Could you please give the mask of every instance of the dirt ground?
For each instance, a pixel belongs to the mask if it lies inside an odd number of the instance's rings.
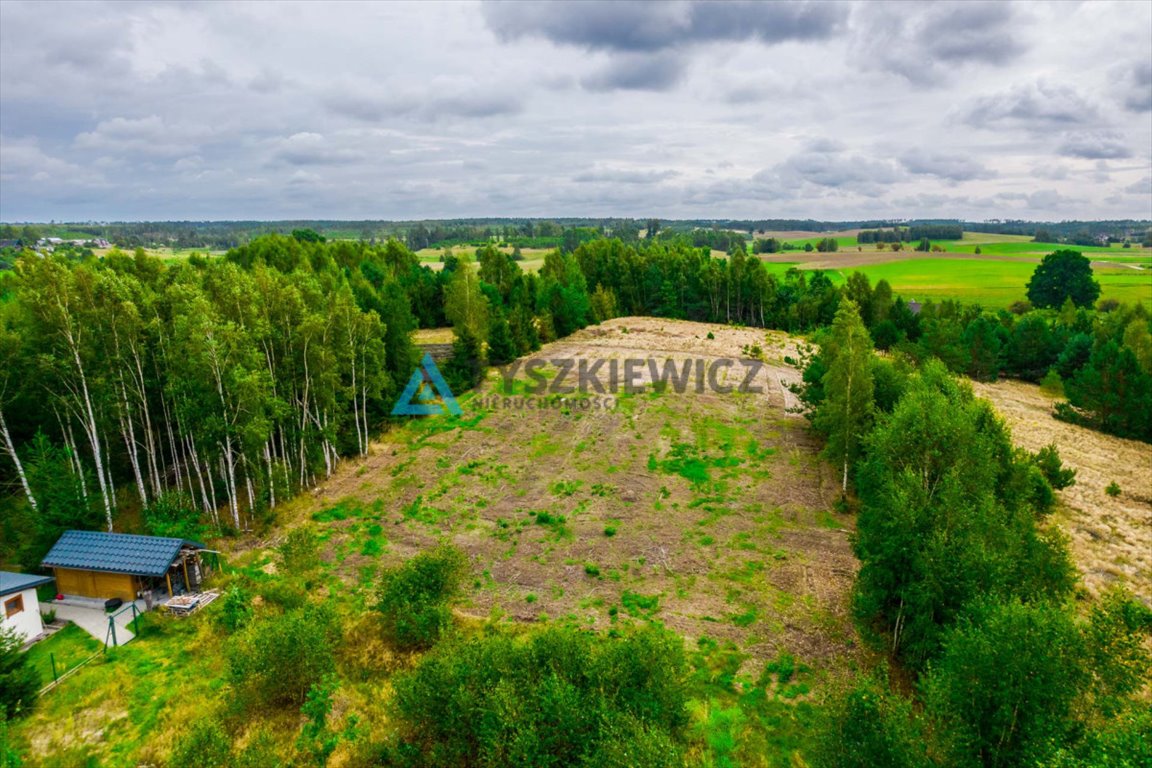
[[[1050,443],[1055,443],[1065,464],[1077,470],[1076,484],[1058,493],[1061,504],[1053,518],[1069,536],[1072,554],[1083,575],[1086,590],[1095,597],[1114,583],[1123,584],[1152,608],[1152,446],[1145,443],[1113,437],[1087,428],[1062,422],[1050,416],[1055,400],[1030,383],[1003,381],[991,384],[974,383],[975,393],[991,401],[1010,425],[1015,443],[1033,452]],[[1114,481],[1122,488],[1119,496],[1112,498],[1105,493],[1105,488]]]
[[[637,380],[651,383],[646,359],[676,362],[762,356],[765,362],[752,380],[762,393],[674,392],[618,393],[611,407],[597,407],[576,392],[553,407],[515,407],[528,380],[522,366],[507,405],[495,370],[474,396],[462,399],[463,417],[431,416],[394,431],[362,461],[349,463],[309,501],[309,514],[331,528],[330,553],[348,581],[446,540],[470,555],[473,581],[465,611],[476,616],[498,615],[526,621],[564,616],[601,629],[623,620],[657,619],[691,640],[704,636],[732,640],[761,661],[784,650],[819,666],[855,655],[858,644],[847,609],[857,564],[848,545],[852,518],[832,511],[839,487],[801,416],[787,411],[796,399],[784,386],[799,374],[782,360],[795,352],[795,341],[782,333],[652,318],[619,318],[549,345],[527,360],[547,360],[553,373],[567,361],[645,360]],[[716,375],[720,384],[739,385],[749,369],[738,363]],[[379,552],[363,544],[363,532],[370,522],[386,541]],[[329,520],[332,508],[351,511],[343,519]]]

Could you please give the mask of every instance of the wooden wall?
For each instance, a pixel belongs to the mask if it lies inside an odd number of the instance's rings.
[[[62,594],[106,599],[118,597],[127,602],[135,599],[137,590],[136,578],[132,575],[59,568],[54,568],[58,593]]]

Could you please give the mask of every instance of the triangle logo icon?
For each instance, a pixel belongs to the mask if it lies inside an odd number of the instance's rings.
[[[462,410],[456,400],[430,354],[426,352],[415,370],[392,410],[392,415],[424,416],[439,415],[446,412],[458,416],[462,415]]]

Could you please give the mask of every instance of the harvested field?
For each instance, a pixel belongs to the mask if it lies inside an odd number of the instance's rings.
[[[991,401],[1010,425],[1015,443],[1033,452],[1050,443],[1055,443],[1065,464],[1077,470],[1076,484],[1058,493],[1061,503],[1053,518],[1069,536],[1072,555],[1083,574],[1086,590],[1095,597],[1112,584],[1123,584],[1152,608],[1152,446],[1145,443],[1113,437],[1090,429],[1056,420],[1051,415],[1054,399],[1043,393],[1036,385],[1014,381],[1003,381],[992,384],[974,383],[976,394]],[[1114,498],[1105,494],[1105,488],[1114,481],[1121,487],[1121,494]]]
[[[474,581],[465,611],[477,616],[500,615],[524,621],[564,617],[601,629],[623,620],[659,620],[691,640],[703,636],[731,640],[760,661],[785,650],[827,669],[829,660],[851,657],[857,644],[848,611],[848,598],[857,565],[848,544],[852,518],[832,511],[838,491],[835,475],[817,456],[818,447],[802,417],[785,411],[795,398],[783,385],[799,376],[782,358],[795,352],[795,341],[782,333],[652,318],[619,318],[549,345],[533,356],[555,370],[571,361],[642,359],[711,361],[760,353],[765,361],[753,381],[764,389],[760,393],[676,391],[618,392],[610,409],[583,404],[590,399],[576,392],[554,407],[513,408],[528,381],[520,367],[506,408],[496,371],[476,394],[462,399],[463,417],[438,416],[417,421],[391,433],[363,462],[348,465],[309,502],[305,511],[329,531],[329,553],[343,578],[352,583],[440,541],[451,541],[470,555]],[[721,384],[739,385],[747,370],[734,367],[717,375]],[[651,383],[646,361],[636,380]]]

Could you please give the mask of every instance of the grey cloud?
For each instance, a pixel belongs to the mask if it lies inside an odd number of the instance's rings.
[[[358,162],[364,158],[364,154],[358,150],[336,146],[319,133],[301,132],[290,136],[278,142],[273,152],[273,157],[277,160],[295,166],[337,165]],[[307,178],[301,171],[299,178]]]
[[[924,16],[914,35],[917,42],[931,53],[935,59],[945,62],[976,62],[998,65],[1012,61],[1024,51],[1021,35],[1020,20],[1012,6],[1004,3],[965,2],[950,4],[939,4]]]
[[[685,61],[681,58],[671,54],[660,54],[642,55],[627,54],[614,57],[602,69],[582,79],[581,84],[587,90],[598,92],[617,90],[636,90],[665,91],[676,85],[684,75]]]
[[[489,117],[519,113],[523,107],[522,101],[512,95],[498,94],[461,94],[456,96],[433,97],[426,109],[428,116],[434,119],[442,115],[461,117]]]
[[[854,61],[861,67],[894,73],[919,86],[938,85],[953,78],[956,69],[973,64],[1003,66],[1018,58],[1026,49],[1022,36],[1023,26],[1013,5],[1002,3],[964,1],[925,4],[897,3],[868,3],[857,6],[853,17],[855,32],[852,48]]]
[[[1087,159],[1117,159],[1130,157],[1132,153],[1129,148],[1125,145],[1118,134],[1097,132],[1080,132],[1068,134],[1056,150],[1062,155]]]
[[[1025,198],[1029,207],[1033,209],[1044,210],[1050,210],[1055,209],[1068,202],[1070,199],[1055,190],[1047,189],[1028,194]]]
[[[1019,4],[1001,7],[948,4],[535,4],[232,4],[97,2],[48,4],[3,0],[0,9],[0,219],[380,217],[651,215],[696,218],[785,216],[835,218],[1026,215],[1031,204],[1057,205],[1059,216],[1113,218],[1147,216],[1152,196],[1131,184],[1148,176],[1152,125],[1146,118],[1149,54],[1138,33],[1152,23],[1152,5]],[[1087,155],[1121,154],[1131,155],[1124,163]]]
[[[653,184],[672,179],[680,175],[679,171],[669,170],[633,170],[604,168],[587,171],[573,177],[573,181],[580,183],[595,183],[602,182],[616,184]]]
[[[1124,104],[1127,109],[1136,112],[1146,112],[1152,110],[1152,58],[1147,58],[1132,64],[1124,83],[1127,89],[1127,93]]]
[[[99,122],[93,130],[80,133],[75,137],[74,145],[81,149],[115,153],[136,153],[144,155],[182,155],[193,151],[197,145],[197,140],[205,134],[192,126],[171,126],[156,114],[141,118],[118,117]]]
[[[1152,177],[1146,176],[1136,182],[1124,188],[1125,192],[1136,195],[1145,195],[1152,196]]]
[[[456,117],[469,118],[481,118],[516,114],[523,109],[523,101],[511,94],[468,93],[463,91],[447,94],[371,94],[355,91],[337,91],[324,95],[323,103],[336,114],[364,122],[377,123],[399,117],[412,117],[425,121]]]
[[[977,127],[988,128],[1016,127],[1039,133],[1055,130],[1063,130],[1096,123],[1100,117],[1096,107],[1071,86],[1054,84],[1043,81],[1036,81],[996,94],[975,99],[970,105],[964,117],[966,123]]]
[[[899,169],[892,163],[868,158],[842,150],[833,143],[817,141],[810,144],[808,148],[792,155],[769,170],[759,172],[753,178],[758,181],[792,185],[807,183],[819,187],[852,189],[862,194],[874,196],[880,192],[882,186],[896,182],[901,176]]]
[[[900,156],[899,162],[910,173],[954,181],[965,181],[990,177],[994,175],[979,162],[967,156],[962,155],[930,152],[920,149],[913,149]]]
[[[591,2],[565,3],[541,2],[485,2],[484,17],[489,28],[504,41],[528,37],[541,37],[558,44],[577,46],[593,50],[651,52],[696,43],[755,40],[768,44],[794,40],[812,40],[828,38],[837,32],[846,17],[846,6],[830,3],[693,2],[663,3],[595,0]]]

